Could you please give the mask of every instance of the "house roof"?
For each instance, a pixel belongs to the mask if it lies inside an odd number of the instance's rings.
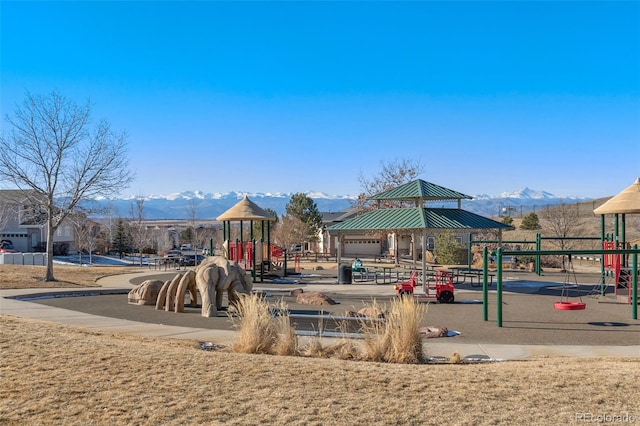
[[[472,197],[450,189],[419,179],[377,194],[368,198],[371,200],[439,200],[437,201],[448,200],[473,199]]]
[[[349,209],[339,212],[320,212],[322,219],[322,223],[326,224],[330,224],[344,221],[353,217],[359,212],[353,208],[347,208]]]
[[[36,191],[30,189],[26,190],[16,189],[10,189],[8,190],[0,190],[0,202],[18,203],[22,203],[26,200],[34,199],[40,197]]]
[[[268,213],[253,202],[245,194],[244,198],[217,218],[218,221],[236,221],[251,220],[270,221],[274,221],[277,219]]]
[[[633,184],[626,188],[593,211],[596,214],[604,215],[605,214],[640,214],[640,177]]]
[[[462,209],[430,208],[415,207],[411,208],[399,208],[377,209],[337,224],[327,227],[330,234],[343,233],[360,233],[370,231],[389,230],[413,230],[438,229],[508,229],[510,226]]]

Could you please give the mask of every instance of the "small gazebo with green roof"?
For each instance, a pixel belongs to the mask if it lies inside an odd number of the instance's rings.
[[[421,247],[426,248],[426,237],[428,232],[447,230],[468,231],[494,229],[500,230],[512,228],[510,226],[474,213],[461,209],[461,199],[474,199],[472,197],[438,185],[418,179],[372,196],[368,200],[377,201],[377,208],[340,223],[328,227],[329,234],[337,236],[339,240],[337,260],[340,264],[342,237],[346,234],[356,234],[388,231],[386,232],[406,233],[421,236]],[[414,207],[381,207],[384,201],[405,201]],[[457,208],[434,207],[429,206],[435,202],[457,202]],[[426,256],[422,255],[423,271],[426,270]],[[398,263],[398,253],[396,249],[395,256]],[[416,260],[415,249],[412,258]]]
[[[458,209],[461,209],[461,199],[474,199],[472,197],[450,189],[419,179],[377,194],[367,199],[371,200],[378,201],[378,205],[382,201],[414,201],[416,206],[427,201],[449,201],[456,200],[458,203]]]

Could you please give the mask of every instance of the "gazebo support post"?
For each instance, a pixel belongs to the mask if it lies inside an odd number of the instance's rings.
[[[467,238],[467,266],[470,270],[471,269],[472,263],[472,238],[473,236],[471,232],[469,232]]]
[[[423,289],[426,289],[426,234],[423,230],[422,236],[421,234],[422,255],[422,283]]]
[[[417,265],[417,250],[416,237],[415,233],[411,233],[411,240],[412,256],[412,260],[414,269]]]
[[[269,270],[271,270],[271,260],[272,262],[271,255],[271,250],[270,225],[271,222],[267,222],[267,257],[269,266]]]
[[[252,281],[255,282],[256,280],[256,256],[255,258],[256,252],[255,244],[256,242],[254,236],[254,221],[250,219],[250,228],[251,254],[250,259],[251,257],[251,267]]]
[[[342,245],[343,235],[339,232],[336,237],[336,247],[337,253],[336,255],[338,280],[337,280],[339,284],[339,277],[341,265],[342,249]]]
[[[488,273],[488,248],[484,245],[482,254],[483,258],[483,321],[488,321],[488,287],[487,283]]]
[[[637,270],[638,255],[637,251],[638,247],[637,244],[634,244],[633,249],[635,250],[632,256],[632,318],[637,321],[638,317],[637,308],[638,304],[638,268]]]
[[[261,252],[262,254],[260,262],[260,282],[263,282],[264,280],[264,265],[265,263],[263,258],[264,256],[264,240],[262,237],[260,240]]]

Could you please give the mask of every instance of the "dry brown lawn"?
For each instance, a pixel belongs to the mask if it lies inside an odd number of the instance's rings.
[[[201,350],[196,342],[146,338],[95,332],[73,327],[0,315],[0,349],[2,356],[0,371],[0,424],[306,424],[378,424],[382,425],[433,424],[573,424],[578,413],[613,416],[630,414],[640,421],[639,363],[637,358],[547,358],[524,361],[480,364],[404,365],[265,355],[245,355]]]
[[[5,265],[0,263],[0,289],[39,288],[72,287],[91,287],[100,286],[95,282],[100,278],[111,275],[132,273],[141,271],[141,269],[133,267],[106,266],[102,267],[87,267],[60,265],[54,265],[54,276],[57,281],[51,282],[45,282],[44,278],[46,274],[46,267],[40,266]]]
[[[225,351],[202,351],[196,341],[160,339],[92,331],[75,327],[0,315],[0,424],[16,425],[45,424],[226,424],[235,425],[280,424],[320,425],[365,424],[379,425],[444,424],[523,424],[550,425],[576,423],[579,415],[592,419],[629,419],[640,423],[640,358],[540,358],[532,360],[478,364],[435,364],[407,365],[284,356],[235,354]],[[91,285],[102,272],[95,268],[70,268],[65,278],[66,267],[56,267],[56,277],[74,285]],[[13,279],[12,283],[27,287],[41,285],[42,270],[25,274],[36,278]],[[8,269],[2,268],[0,284],[6,289]]]

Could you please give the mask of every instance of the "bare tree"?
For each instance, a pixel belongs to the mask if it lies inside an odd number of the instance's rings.
[[[155,239],[157,243],[157,249],[159,254],[165,254],[169,250],[174,248],[176,243],[176,232],[174,228],[169,229],[165,228],[156,228],[152,230],[152,234]]]
[[[89,264],[92,264],[92,255],[97,243],[97,239],[100,235],[100,225],[91,220],[83,213],[77,213],[68,215],[68,220],[73,224],[75,233],[76,243],[78,251],[80,264],[82,264],[82,254],[83,250],[87,250],[89,257]]]
[[[308,234],[308,226],[300,219],[294,216],[288,215],[283,215],[279,223],[277,223],[273,234],[274,240],[279,246],[287,248],[293,244],[304,240],[304,239]]]
[[[420,159],[395,159],[381,162],[382,169],[377,174],[370,178],[367,178],[361,173],[359,177],[359,181],[363,192],[358,197],[355,203],[355,207],[359,210],[368,210],[372,207],[367,198],[384,191],[386,191],[409,182],[417,178],[423,171],[424,167]],[[396,206],[399,202],[391,202],[392,206]]]
[[[381,162],[381,170],[371,178],[367,178],[361,173],[359,177],[359,181],[363,192],[358,197],[352,206],[360,213],[364,213],[376,208],[376,203],[369,202],[368,198],[381,192],[389,190],[402,185],[416,179],[423,171],[424,167],[420,159],[396,159]],[[406,207],[410,205],[405,201],[386,201],[381,201],[381,207],[385,208],[396,207]],[[388,230],[384,232],[372,232],[372,235],[378,238],[383,238],[390,233],[398,234],[401,230]],[[399,254],[397,250],[395,252],[395,262],[399,263]]]
[[[138,249],[140,266],[142,266],[143,250],[148,240],[149,234],[144,223],[144,207],[145,199],[144,195],[140,194],[135,197],[135,203],[130,206],[130,213],[131,219],[129,223],[130,227],[133,247]]]
[[[578,209],[573,205],[562,203],[551,208],[548,207],[541,211],[540,215],[542,219],[542,224],[545,234],[554,236],[559,238],[550,240],[551,244],[555,245],[561,250],[568,250],[572,249],[575,241],[565,239],[577,231],[576,230],[582,226],[583,221],[580,216]],[[563,268],[564,270],[565,260],[564,255],[562,259]]]
[[[190,239],[189,243],[191,244],[193,249],[200,247],[204,244],[203,241],[203,228],[197,226],[198,203],[196,199],[190,199],[185,207],[189,221],[189,227],[192,229],[189,235]]]
[[[53,238],[56,231],[65,218],[73,211],[81,200],[90,199],[100,195],[106,197],[117,194],[131,182],[133,176],[128,169],[125,133],[115,133],[106,121],[91,122],[91,104],[79,105],[56,92],[45,95],[32,95],[28,92],[22,105],[16,107],[15,115],[6,117],[9,129],[1,137],[0,162],[0,179],[19,189],[31,189],[35,191],[47,216],[47,255],[46,281],[55,281],[53,270]]]

